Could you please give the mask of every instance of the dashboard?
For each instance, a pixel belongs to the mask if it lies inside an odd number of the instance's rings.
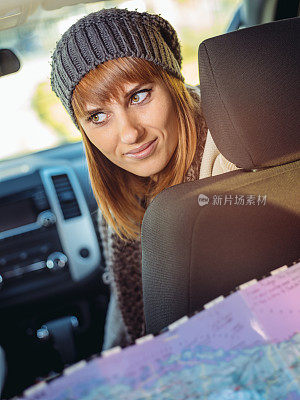
[[[0,163],[0,319],[1,323],[0,344],[8,355],[9,373],[6,388],[8,398],[34,382],[38,376],[43,376],[54,370],[59,371],[63,366],[77,361],[101,350],[104,325],[109,295],[108,288],[102,278],[105,268],[105,261],[102,255],[102,245],[97,226],[97,204],[92,193],[82,143],[75,143]],[[73,342],[71,347],[66,343]]]

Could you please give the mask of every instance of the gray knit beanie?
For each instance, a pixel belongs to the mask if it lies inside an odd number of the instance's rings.
[[[76,125],[74,113],[71,103],[73,91],[76,86],[84,76],[98,65],[108,60],[124,57],[132,57],[141,58],[152,62],[183,81],[185,81],[180,71],[182,59],[180,46],[176,32],[170,24],[160,16],[123,9],[111,8],[92,13],[79,20],[66,31],[58,42],[52,56],[51,85],[53,90],[60,99]]]

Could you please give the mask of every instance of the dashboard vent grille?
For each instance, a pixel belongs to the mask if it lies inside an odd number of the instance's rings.
[[[81,215],[78,203],[74,192],[68,177],[67,174],[62,174],[60,175],[52,176],[52,180],[54,185],[64,218],[65,220],[77,217]]]

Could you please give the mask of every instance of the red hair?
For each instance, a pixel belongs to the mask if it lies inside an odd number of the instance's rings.
[[[73,92],[72,105],[84,142],[92,187],[95,197],[105,219],[122,239],[139,239],[141,224],[147,206],[152,199],[165,188],[182,183],[185,175],[193,160],[196,151],[197,135],[201,135],[204,144],[206,133],[206,127],[202,114],[199,99],[191,95],[182,81],[166,72],[163,68],[143,59],[135,58],[118,58],[99,65],[85,76],[78,84]],[[141,177],[133,174],[117,166],[107,159],[89,139],[79,123],[78,118],[83,116],[86,104],[96,98],[105,103],[117,98],[125,83],[146,83],[154,81],[165,85],[173,99],[174,111],[178,117],[179,138],[177,147],[167,166],[158,174],[156,183],[148,177]]]

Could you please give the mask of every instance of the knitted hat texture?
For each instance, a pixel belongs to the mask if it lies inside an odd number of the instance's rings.
[[[73,90],[84,76],[98,65],[108,60],[124,57],[132,57],[141,58],[152,62],[183,81],[185,81],[180,71],[182,59],[180,46],[176,32],[169,22],[157,15],[123,9],[111,8],[92,13],[80,19],[66,31],[58,42],[52,56],[51,73],[51,85],[53,90],[60,99],[76,125],[75,115],[71,103]]]

